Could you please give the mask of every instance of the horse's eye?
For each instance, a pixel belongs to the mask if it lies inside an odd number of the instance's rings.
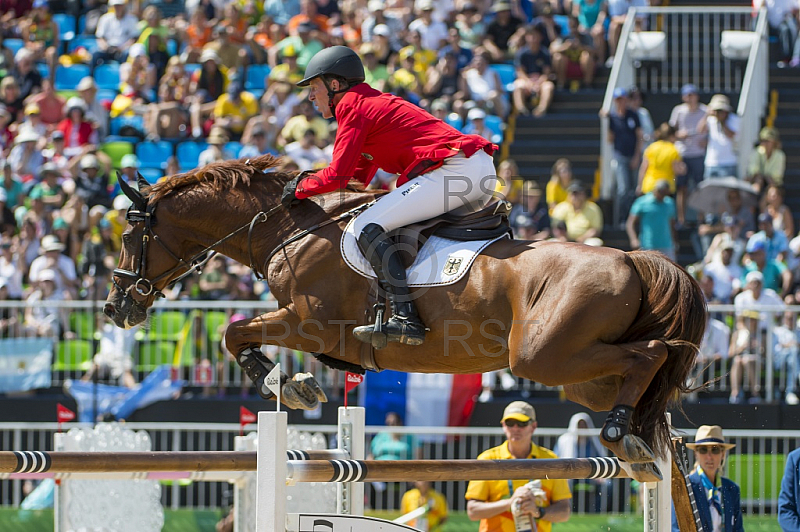
[[[123,242],[126,244],[130,244],[131,240],[131,235],[128,233],[123,233],[122,238]]]

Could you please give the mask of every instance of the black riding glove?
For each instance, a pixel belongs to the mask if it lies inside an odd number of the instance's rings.
[[[295,205],[299,204],[301,200],[296,197],[296,193],[297,187],[300,179],[300,175],[290,180],[285,186],[281,198],[281,204],[288,209]]]

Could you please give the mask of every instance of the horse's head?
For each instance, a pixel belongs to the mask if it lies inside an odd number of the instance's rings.
[[[122,176],[118,176],[121,190],[132,202],[126,216],[128,224],[122,235],[122,247],[117,268],[113,272],[112,280],[113,284],[103,311],[118,327],[129,328],[144,322],[147,317],[147,310],[154,302],[157,297],[163,297],[162,290],[171,282],[190,270],[190,266],[170,249],[170,245],[176,245],[165,240],[164,235],[159,236],[155,231],[155,204],[151,203],[143,193],[130,187]],[[150,185],[139,175],[139,189],[143,190]]]

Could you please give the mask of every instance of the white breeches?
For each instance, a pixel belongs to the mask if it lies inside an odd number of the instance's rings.
[[[371,223],[379,224],[386,232],[457,210],[464,213],[475,212],[489,203],[493,196],[497,179],[492,157],[483,150],[479,150],[469,159],[462,153],[447,159],[441,167],[415,178],[382,197],[377,203],[358,216],[354,223],[354,233],[358,237],[365,226]]]

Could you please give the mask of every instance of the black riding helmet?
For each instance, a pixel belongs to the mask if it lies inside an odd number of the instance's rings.
[[[365,72],[360,57],[350,48],[343,46],[333,46],[324,49],[314,55],[307,65],[304,78],[296,84],[300,87],[307,87],[313,79],[325,75],[334,75],[345,79],[350,87],[333,92],[327,81],[323,80],[328,91],[329,105],[333,113],[333,99],[336,94],[346,92],[352,86],[365,81]]]

